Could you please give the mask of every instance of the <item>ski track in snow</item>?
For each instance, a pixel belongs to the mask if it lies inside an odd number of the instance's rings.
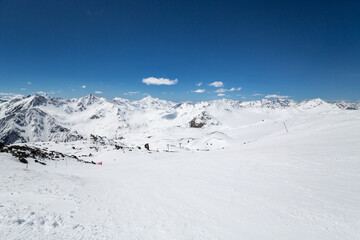
[[[312,114],[285,115],[281,118],[281,113],[276,113],[277,118],[269,116],[262,122],[260,117],[249,116],[238,128],[221,126],[222,133],[211,134],[210,130],[174,130],[167,133],[153,131],[152,138],[144,140],[148,133],[129,133],[125,139],[131,144],[150,142],[150,147],[155,146],[160,150],[149,153],[143,150],[123,151],[104,149],[94,153],[94,157],[88,159],[103,162],[102,166],[69,161],[58,161],[56,169],[53,161],[48,161],[46,166],[30,162],[28,169],[7,153],[0,153],[0,239],[270,239],[360,239],[360,111],[336,111],[332,113],[316,112]],[[88,142],[68,143],[33,143],[68,152],[72,144],[84,150],[70,150],[82,154],[89,154]],[[188,151],[176,147],[179,139],[196,138],[189,146]],[[209,151],[197,151],[197,149],[210,148],[208,139],[218,139]],[[284,131],[281,119],[285,119],[290,133]],[[170,141],[174,152],[163,152]]]

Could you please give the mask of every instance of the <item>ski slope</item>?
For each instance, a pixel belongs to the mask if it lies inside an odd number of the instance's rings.
[[[214,129],[167,129],[167,131],[135,132],[125,135],[126,143],[135,146],[150,142],[151,152],[136,148],[132,151],[117,151],[104,144],[96,153],[87,141],[68,143],[32,143],[72,154],[93,154],[92,161],[103,162],[103,166],[67,161],[50,162],[45,166],[30,161],[29,169],[8,154],[0,152],[0,239],[235,239],[360,239],[360,111],[313,111],[307,112],[274,110],[271,114],[260,116],[247,109],[248,114],[242,112],[243,122],[238,118],[216,117],[225,121],[224,125]],[[286,121],[289,133],[284,130],[283,121]],[[165,152],[169,143],[171,151]],[[182,149],[177,145],[183,142]],[[147,135],[153,136],[144,140]]]

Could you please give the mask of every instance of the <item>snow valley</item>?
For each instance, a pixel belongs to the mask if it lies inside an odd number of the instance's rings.
[[[91,95],[77,99],[64,99],[36,95],[0,98],[0,155],[0,238],[5,239],[262,239],[270,238],[283,239],[357,239],[360,234],[360,118],[359,103],[334,102],[329,103],[319,99],[298,102],[280,99],[242,102],[225,99],[194,103],[189,102],[177,103],[149,97],[136,101],[118,98],[109,100]]]

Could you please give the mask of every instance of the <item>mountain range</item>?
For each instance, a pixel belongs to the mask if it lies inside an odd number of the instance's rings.
[[[232,116],[237,116],[238,119],[247,118],[249,114],[264,117],[270,112],[279,114],[288,113],[319,112],[359,110],[360,103],[339,102],[329,103],[319,99],[315,99],[304,101],[298,101],[279,99],[270,100],[266,99],[255,101],[237,101],[225,99],[194,103],[188,102],[177,103],[148,96],[140,100],[133,101],[121,98],[115,98],[110,100],[91,94],[85,97],[68,99],[56,98],[45,95],[17,96],[0,98],[0,141],[7,145],[22,142],[57,141],[64,142],[90,138],[91,134],[113,138],[120,138],[124,133],[135,132],[156,132],[160,130],[176,128],[212,128],[216,129],[220,126],[224,127]],[[236,125],[236,121],[232,126]]]

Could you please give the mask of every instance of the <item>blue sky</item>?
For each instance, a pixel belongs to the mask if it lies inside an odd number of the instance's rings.
[[[194,101],[215,99],[225,97],[238,100],[260,99],[269,95],[288,96],[296,100],[321,97],[326,100],[345,99],[355,101],[360,100],[360,3],[356,1],[201,1],[136,1],[56,1],[52,0],[34,1],[23,0],[9,1],[0,1],[0,93],[32,94],[36,92],[46,92],[53,96],[66,97],[79,97],[97,91],[99,95],[109,98],[118,97],[137,99],[147,94],[164,99],[179,101],[189,100]],[[147,84],[142,81],[151,77],[171,84],[177,78],[176,84],[168,85]],[[222,82],[223,86],[208,86],[215,82]]]

